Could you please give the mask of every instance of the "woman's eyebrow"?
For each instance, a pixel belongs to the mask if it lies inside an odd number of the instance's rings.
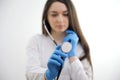
[[[68,13],[68,11],[64,11],[64,13]]]
[[[50,13],[58,13],[58,11],[50,11]],[[66,11],[63,11],[63,13],[68,13],[67,9]]]

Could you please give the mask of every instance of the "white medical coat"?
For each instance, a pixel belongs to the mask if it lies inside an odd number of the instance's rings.
[[[50,38],[49,36],[41,35],[42,34],[38,34],[34,36],[30,39],[30,40],[27,47],[27,53],[28,59],[26,69],[26,76],[27,80],[44,80],[44,74],[47,68],[47,63],[49,58],[54,51],[54,50],[56,46]],[[70,63],[68,58],[66,58],[63,69],[62,68],[61,74],[59,78],[59,80],[91,80],[92,78],[92,70],[90,65],[88,61],[86,60],[88,59],[85,59],[81,61],[78,59],[71,63]],[[77,56],[79,57],[84,55],[84,52],[80,44],[80,42],[77,46],[76,52],[77,50]]]

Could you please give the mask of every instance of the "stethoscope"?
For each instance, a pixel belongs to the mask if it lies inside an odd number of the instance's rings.
[[[67,53],[71,51],[72,47],[71,43],[69,42],[64,42],[63,44],[62,42],[61,49],[64,53]],[[45,24],[45,21],[43,21],[44,27],[48,34],[51,39],[55,44],[57,47],[57,44],[55,40],[50,33],[47,28]]]
[[[61,50],[62,52],[67,53],[70,52],[72,48],[72,46],[70,42],[63,42],[61,46]],[[45,21],[43,21],[43,25],[44,25],[44,27],[50,38],[51,38],[51,39],[55,44],[57,46],[57,44],[54,38],[52,36],[48,30],[45,24]],[[61,67],[59,73],[58,74],[57,80],[58,80],[59,76],[60,76],[61,70],[63,69]],[[61,66],[62,67],[62,66]]]

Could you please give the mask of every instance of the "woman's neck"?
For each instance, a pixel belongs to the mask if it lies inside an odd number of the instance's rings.
[[[59,44],[63,42],[63,38],[67,35],[63,32],[62,33],[60,32],[61,33],[57,32],[53,32],[52,30],[51,34],[52,36],[55,40],[57,44]]]

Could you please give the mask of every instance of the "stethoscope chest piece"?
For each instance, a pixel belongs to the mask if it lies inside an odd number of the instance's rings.
[[[72,46],[70,42],[64,42],[61,47],[62,51],[66,53],[70,52],[72,48]]]

